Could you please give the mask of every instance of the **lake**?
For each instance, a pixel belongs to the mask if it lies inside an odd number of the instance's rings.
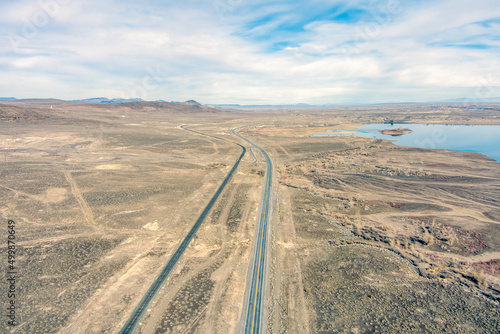
[[[433,124],[364,124],[362,129],[358,130],[348,130],[351,132],[355,132],[355,136],[392,140],[396,145],[422,148],[443,149],[480,153],[492,158],[499,162],[500,160],[500,125],[455,125]],[[400,136],[383,135],[377,130],[388,129],[394,129],[398,127],[407,128],[414,132]],[[336,136],[335,132],[344,130],[328,130],[332,136]],[[314,135],[317,136],[329,136],[327,135]]]

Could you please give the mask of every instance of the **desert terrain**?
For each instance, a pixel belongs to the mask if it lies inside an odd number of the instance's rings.
[[[269,333],[430,333],[495,333],[500,331],[500,164],[482,154],[453,151],[400,147],[387,140],[355,137],[314,137],[329,130],[342,130],[347,134],[367,123],[492,124],[500,124],[499,105],[398,105],[257,109],[223,109],[191,103],[182,104],[142,102],[109,104],[89,104],[50,100],[24,100],[0,103],[0,213],[7,236],[7,220],[16,221],[18,323],[12,333],[118,333],[240,155],[240,144],[248,148],[237,170],[141,322],[139,333],[236,333],[239,327],[266,165],[258,151],[230,133],[233,128],[263,148],[273,160],[274,170],[268,263],[268,289],[265,307],[265,330]],[[2,332],[11,330],[4,321],[0,325]],[[8,246],[4,241],[0,246],[5,255]]]

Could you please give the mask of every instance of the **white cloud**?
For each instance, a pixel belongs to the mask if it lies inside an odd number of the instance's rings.
[[[403,2],[401,14],[392,14],[386,10],[388,1],[301,1],[233,2],[221,20],[212,2],[191,0],[183,2],[162,4],[156,1],[77,1],[65,0],[66,4],[31,36],[22,36],[23,26],[41,8],[32,1],[24,1],[0,4],[0,32],[4,38],[0,49],[1,71],[0,96],[33,97],[82,98],[96,95],[127,96],[138,94],[149,99],[180,100],[194,98],[206,103],[236,103],[240,102],[277,103],[302,102],[317,103],[354,102],[362,96],[377,102],[396,100],[432,100],[441,91],[441,99],[457,97],[474,89],[488,75],[500,76],[499,39],[500,20],[496,14],[496,1],[485,0],[479,5],[471,0]],[[356,23],[328,19],[304,20],[328,6],[335,5],[339,13],[346,10],[371,9],[373,13]],[[10,47],[8,36],[19,36],[17,51]],[[23,84],[15,85],[13,81],[21,79]],[[483,50],[473,45],[486,45]],[[495,19],[488,24],[480,23]]]

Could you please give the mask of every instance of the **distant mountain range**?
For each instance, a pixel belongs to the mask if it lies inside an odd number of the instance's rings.
[[[125,99],[121,98],[115,98],[111,99],[104,97],[95,97],[97,98],[92,98],[77,100],[73,100],[70,102],[89,103],[118,103],[137,102],[143,102],[144,100],[140,98]]]
[[[143,102],[163,102],[180,104],[201,106],[203,105],[193,100],[182,102],[160,100],[152,101],[146,101],[140,98],[130,98],[132,99],[116,98],[111,99],[104,97],[95,97],[97,98],[92,98],[77,100],[72,100],[68,102],[89,103],[120,103]],[[230,104],[210,104],[210,106],[228,108],[291,108],[314,107],[336,106],[349,105],[358,105],[356,104],[333,104],[314,105],[303,103],[293,104],[273,105],[269,104],[263,105],[254,104],[250,105]],[[500,103],[500,97],[482,98],[469,98],[466,97],[462,98],[450,99],[439,101],[425,102],[421,102],[422,104],[441,103],[465,103],[469,104],[480,103]],[[0,97],[0,101],[15,101],[19,99],[14,97]],[[403,104],[400,102],[393,102],[391,103],[372,103],[375,104]],[[18,101],[35,100],[33,99],[22,99]],[[47,101],[53,99],[42,99]]]
[[[445,100],[439,102],[446,103],[468,103],[472,104],[477,103],[500,103],[500,97],[483,98],[479,98],[465,97],[466,98],[461,98]]]
[[[328,106],[332,106],[335,104],[323,105],[312,105],[304,103],[298,103],[298,104],[276,105],[251,105],[229,104],[209,104],[212,106],[218,107],[239,108],[285,108],[283,107],[290,108],[313,107]]]
[[[192,105],[202,106],[203,105],[197,102],[198,101],[190,100],[183,102],[170,101],[170,102],[163,100],[150,101],[146,101],[140,98],[125,99],[121,98],[115,98],[111,99],[104,97],[98,97],[96,98],[92,98],[77,100],[73,100],[70,102],[89,103],[119,103],[142,102],[159,102],[174,103]]]
[[[319,107],[337,107],[342,106],[365,105],[382,105],[405,104],[429,104],[452,103],[460,103],[467,104],[486,103],[484,104],[493,103],[500,103],[500,97],[484,98],[480,99],[476,98],[465,98],[449,99],[440,101],[420,102],[398,102],[376,103],[334,103],[318,105],[314,105],[303,103],[294,104],[274,105],[251,105],[229,104],[209,104],[212,106],[226,108],[296,108]]]

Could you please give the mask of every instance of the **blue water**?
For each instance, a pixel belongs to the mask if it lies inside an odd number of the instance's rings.
[[[422,148],[445,149],[480,153],[492,158],[499,162],[500,160],[500,126],[496,125],[453,125],[431,124],[394,124],[393,126],[389,124],[364,124],[361,130],[354,131],[356,136],[393,140],[396,145]],[[398,128],[397,127],[412,129],[412,133],[399,136],[382,135],[378,130],[389,129]],[[335,136],[335,132],[340,130],[327,130]]]

